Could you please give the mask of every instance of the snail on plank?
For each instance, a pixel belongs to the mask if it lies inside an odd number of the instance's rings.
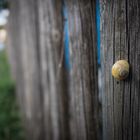
[[[119,80],[123,80],[127,78],[129,74],[129,65],[127,61],[125,60],[118,60],[120,61],[116,61],[116,62],[112,67],[112,75],[115,79]]]

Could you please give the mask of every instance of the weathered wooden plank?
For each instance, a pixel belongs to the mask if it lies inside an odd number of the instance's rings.
[[[21,50],[21,46],[19,44],[21,38],[20,37],[20,31],[19,33],[20,25],[19,12],[16,11],[20,11],[19,8],[19,2],[20,1],[16,0],[12,3],[10,3],[10,16],[8,20],[7,31],[8,29],[8,37],[6,47],[9,59],[9,60],[11,67],[11,72],[13,79],[14,81],[15,79],[16,88],[16,92],[19,105],[21,110],[21,114],[23,122],[23,124],[26,123],[26,119],[25,110],[26,110],[23,104],[24,104],[24,91],[25,93],[24,83],[23,76],[24,78],[23,71],[22,66],[23,68],[21,57],[20,57],[22,54]],[[26,125],[25,126],[26,128]]]
[[[14,0],[16,1],[11,2],[11,14],[13,14],[14,15],[10,18],[13,18],[11,24],[11,37],[13,44],[11,44],[14,52],[15,58],[11,61],[16,61],[17,62],[16,67],[16,80],[19,98],[19,100],[20,104],[23,109],[24,116],[25,120],[25,124],[27,132],[27,135],[28,139],[44,139],[43,130],[42,105],[41,96],[40,78],[40,74],[38,53],[38,49],[37,29],[36,31],[37,26],[36,7],[36,2],[35,4],[33,0],[28,1],[28,0],[21,1],[23,0],[18,1]],[[13,19],[19,19],[17,20],[13,21],[15,20]]]
[[[140,93],[139,82],[140,77],[139,70],[140,70],[139,65],[139,47],[140,49],[139,43],[140,39],[139,37],[140,31],[139,33],[140,9],[140,2],[136,0],[136,1],[123,0],[115,1],[111,1],[109,2],[105,0],[100,2],[101,8],[101,40],[102,66],[104,73],[104,84],[103,105],[103,138],[106,140],[112,140],[117,139],[122,140],[126,140],[130,139],[131,140],[140,139],[139,135],[140,131],[139,126],[140,122],[139,117],[139,91]],[[111,75],[111,68],[114,62],[121,59],[128,60],[131,66],[131,72],[129,78],[123,81],[118,81],[113,79]]]
[[[41,59],[42,79],[42,85],[44,96],[44,113],[45,123],[46,135],[46,139],[56,140],[60,139],[61,140],[69,139],[69,128],[68,123],[69,119],[68,108],[69,97],[68,99],[66,72],[64,68],[64,55],[63,34],[63,27],[62,6],[62,1],[60,0],[59,1],[55,0],[54,1],[50,0],[40,0],[38,1],[39,9],[39,19],[40,37],[39,35],[40,43],[40,55]]]
[[[19,100],[25,116],[26,128],[28,135],[27,134],[28,139],[37,140],[39,139],[44,140],[46,139],[51,140],[66,140],[70,139],[75,140],[83,140],[98,139],[98,87],[96,50],[95,12],[95,2],[81,0],[79,1],[65,1],[65,2],[54,0],[39,0],[35,1],[31,0],[14,0],[12,2],[13,6],[11,10],[12,16],[11,18],[10,29],[11,44],[14,51],[12,51],[12,62],[16,61],[15,74],[17,86],[19,94]],[[66,23],[65,14],[65,7],[67,10],[69,27],[65,28]],[[65,41],[68,36],[69,42]],[[14,36],[11,36],[13,32]]]
[[[97,133],[98,125],[98,106],[97,101],[98,103],[97,92],[98,88],[97,87],[97,70],[96,47],[96,41],[95,18],[95,1],[92,2],[87,0],[87,1],[82,0],[78,1],[71,0],[67,1],[66,0],[66,5],[68,13],[68,23],[69,41],[70,65],[69,71],[70,77],[70,95],[69,93],[70,99],[70,117],[71,115],[70,123],[71,139],[75,140],[80,139],[80,140],[93,139],[97,139],[98,135]]]

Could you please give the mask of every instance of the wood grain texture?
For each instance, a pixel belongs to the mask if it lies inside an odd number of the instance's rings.
[[[139,32],[140,26],[140,2],[137,0],[133,1],[127,0],[115,0],[109,2],[105,0],[102,1],[100,0],[101,12],[101,42],[102,70],[104,73],[104,83],[103,106],[103,136],[104,140],[136,140],[140,139],[139,132],[140,134],[140,122],[139,115],[140,111],[139,107],[140,97],[139,99],[140,87],[139,85],[140,81],[140,61],[139,63],[140,57],[140,44],[139,46],[140,38],[140,30]],[[111,68],[114,62],[121,59],[128,60],[131,66],[130,75],[126,80],[122,81],[118,81],[114,79],[111,74]]]
[[[62,1],[53,0],[40,0],[42,1],[38,1],[39,11],[39,23],[40,33],[39,37],[40,45],[41,69],[43,94],[44,96],[44,113],[45,123],[46,135],[46,139],[55,140],[62,140],[69,139],[69,131],[68,120],[69,122],[68,105],[69,101],[67,87],[67,81],[66,72],[64,68],[64,55],[63,34],[62,4]]]
[[[27,132],[27,139],[32,140],[98,140],[98,88],[96,48],[95,10],[95,1],[73,0],[61,1],[63,0],[13,0],[11,3],[11,14],[9,26],[9,47],[11,44],[11,49],[8,49],[11,60],[11,64],[15,62],[12,68],[17,85],[18,98],[22,109],[24,113],[25,124]],[[68,33],[69,43],[68,50],[70,57],[69,62],[71,66],[68,69],[66,62],[65,41],[65,20],[63,10],[64,5],[66,6],[68,15]]]
[[[27,131],[27,135],[28,139],[33,139],[35,140],[40,139],[44,139],[43,132],[43,125],[42,104],[41,99],[40,74],[39,76],[40,71],[38,62],[37,39],[37,29],[36,31],[37,23],[36,24],[37,19],[35,9],[35,4],[33,0],[27,1],[29,0],[23,0],[25,1],[20,0],[16,0],[12,2],[11,3],[11,19],[9,25],[11,25],[11,34],[10,32],[12,42],[11,46],[13,50],[14,60],[11,61],[16,62],[16,63],[15,67],[17,88],[18,97],[22,110],[25,122],[25,126]]]
[[[16,29],[20,29],[19,14],[20,13],[16,11],[19,10],[19,1],[17,0],[17,1],[15,0],[10,6],[10,12],[11,10],[10,16],[8,22],[7,28],[8,32],[8,37],[7,41],[6,50],[8,54],[9,62],[11,65],[11,72],[13,80],[15,80],[17,86],[16,90],[17,90],[16,94],[17,93],[18,102],[19,102],[23,118],[25,119],[25,109],[23,105],[24,101],[24,85],[23,76],[24,78],[22,67],[22,61],[20,55],[21,57],[21,47],[19,46],[20,38],[19,31]]]
[[[97,70],[96,47],[96,40],[95,17],[95,1],[92,2],[87,0],[88,1],[80,0],[81,1],[68,0],[66,3],[68,10],[68,14],[69,34],[70,42],[69,46],[70,56],[70,60],[71,68],[69,74],[70,72],[70,114],[71,118],[70,123],[71,136],[73,140],[86,140],[97,139],[98,137],[98,131],[97,133],[98,127],[98,103],[97,105],[98,100],[97,89],[98,91],[97,84]]]

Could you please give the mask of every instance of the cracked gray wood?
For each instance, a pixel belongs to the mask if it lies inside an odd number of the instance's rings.
[[[140,111],[140,95],[139,97],[140,89],[140,29],[140,0],[116,0],[108,2],[107,0],[100,0],[101,11],[101,46],[102,66],[102,70],[104,73],[104,82],[103,105],[103,136],[104,140],[136,140],[140,139],[140,121],[139,117]],[[111,68],[114,62],[121,59],[129,60],[128,61],[130,64],[131,68],[129,77],[123,81],[118,81],[114,79],[111,74]]]

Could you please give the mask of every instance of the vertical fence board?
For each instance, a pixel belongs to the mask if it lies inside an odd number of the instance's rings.
[[[139,83],[140,82],[139,51],[140,46],[139,45],[140,37],[139,39],[140,33],[139,29],[140,15],[140,3],[138,0],[134,1],[125,0],[113,1],[109,2],[105,0],[100,2],[101,8],[101,40],[102,66],[104,73],[104,84],[103,105],[103,133],[104,131],[103,138],[106,140],[113,140],[117,139],[122,140],[133,140],[140,139],[139,135],[140,131],[139,127],[140,123],[139,116],[139,99],[140,101],[139,94],[140,90]],[[112,78],[111,73],[111,68],[114,62],[121,59],[124,59],[129,61],[131,67],[130,76],[126,80],[122,81],[118,81]]]
[[[42,81],[44,96],[44,111],[45,123],[46,131],[48,131],[48,133],[46,133],[46,138],[51,139],[58,140],[69,139],[69,129],[68,122],[69,118],[68,113],[68,99],[67,94],[68,96],[67,88],[66,73],[64,67],[64,55],[63,34],[62,5],[62,1],[60,1],[54,0],[56,1],[48,0],[45,1],[43,0],[39,1],[38,0],[39,10],[39,14],[40,42],[40,55],[41,59],[42,75]]]
[[[17,30],[18,29],[20,29],[19,16],[19,12],[17,12],[17,11],[19,7],[19,2],[15,0],[16,1],[12,3],[10,7],[11,7],[10,12],[11,12],[10,15],[8,25],[7,24],[8,36],[7,48],[8,58],[9,56],[9,61],[11,65],[11,71],[13,79],[16,81],[17,86],[16,91],[17,89],[17,94],[19,105],[20,103],[21,112],[25,112],[23,104],[24,96],[24,86],[22,65],[21,57],[19,57],[21,54],[21,47],[17,44],[20,42],[20,38],[19,33]]]
[[[43,120],[42,101],[42,96],[40,82],[41,82],[40,75],[39,55],[38,48],[38,38],[37,32],[38,34],[37,25],[37,21],[36,2],[35,4],[33,0],[27,1],[29,0],[23,0],[25,1],[20,0],[19,2],[20,12],[20,36],[21,38],[19,44],[21,47],[22,56],[21,54],[24,76],[23,78],[25,87],[24,97],[25,95],[24,105],[26,109],[27,124],[28,123],[29,124],[28,129],[29,135],[28,139],[44,139],[43,130]],[[30,130],[34,128],[34,131]]]
[[[66,5],[68,13],[69,38],[70,42],[69,42],[70,64],[69,72],[70,74],[70,110],[71,120],[70,124],[71,134],[73,140],[82,139],[82,140],[87,139],[97,139],[98,117],[97,119],[98,109],[97,101],[98,103],[97,92],[98,88],[97,87],[97,77],[96,46],[96,40],[95,17],[95,1],[91,2],[92,1],[83,1],[81,0],[79,1],[70,0],[66,2]]]
[[[21,105],[24,110],[27,133],[28,140],[29,139],[44,139],[43,134],[43,122],[41,97],[40,86],[40,80],[39,71],[40,71],[38,62],[37,41],[37,36],[36,23],[37,19],[35,9],[35,4],[33,0],[27,1],[29,0],[23,0],[25,1],[19,0],[21,1],[13,1],[13,3],[11,3],[11,14],[14,14],[12,18],[17,18],[18,20],[12,22],[11,24],[14,27],[14,23],[19,26],[16,27],[12,29],[12,26],[11,29],[12,31],[13,29],[14,36],[11,34],[12,43],[13,42],[15,42],[12,47],[14,52],[16,56],[13,61],[17,61],[16,67],[17,67],[16,71],[17,79],[16,81],[18,89],[22,92],[19,93],[19,99],[20,97],[19,103],[22,99]],[[15,13],[12,13],[12,10],[15,10]],[[19,59],[20,61],[17,60]]]

